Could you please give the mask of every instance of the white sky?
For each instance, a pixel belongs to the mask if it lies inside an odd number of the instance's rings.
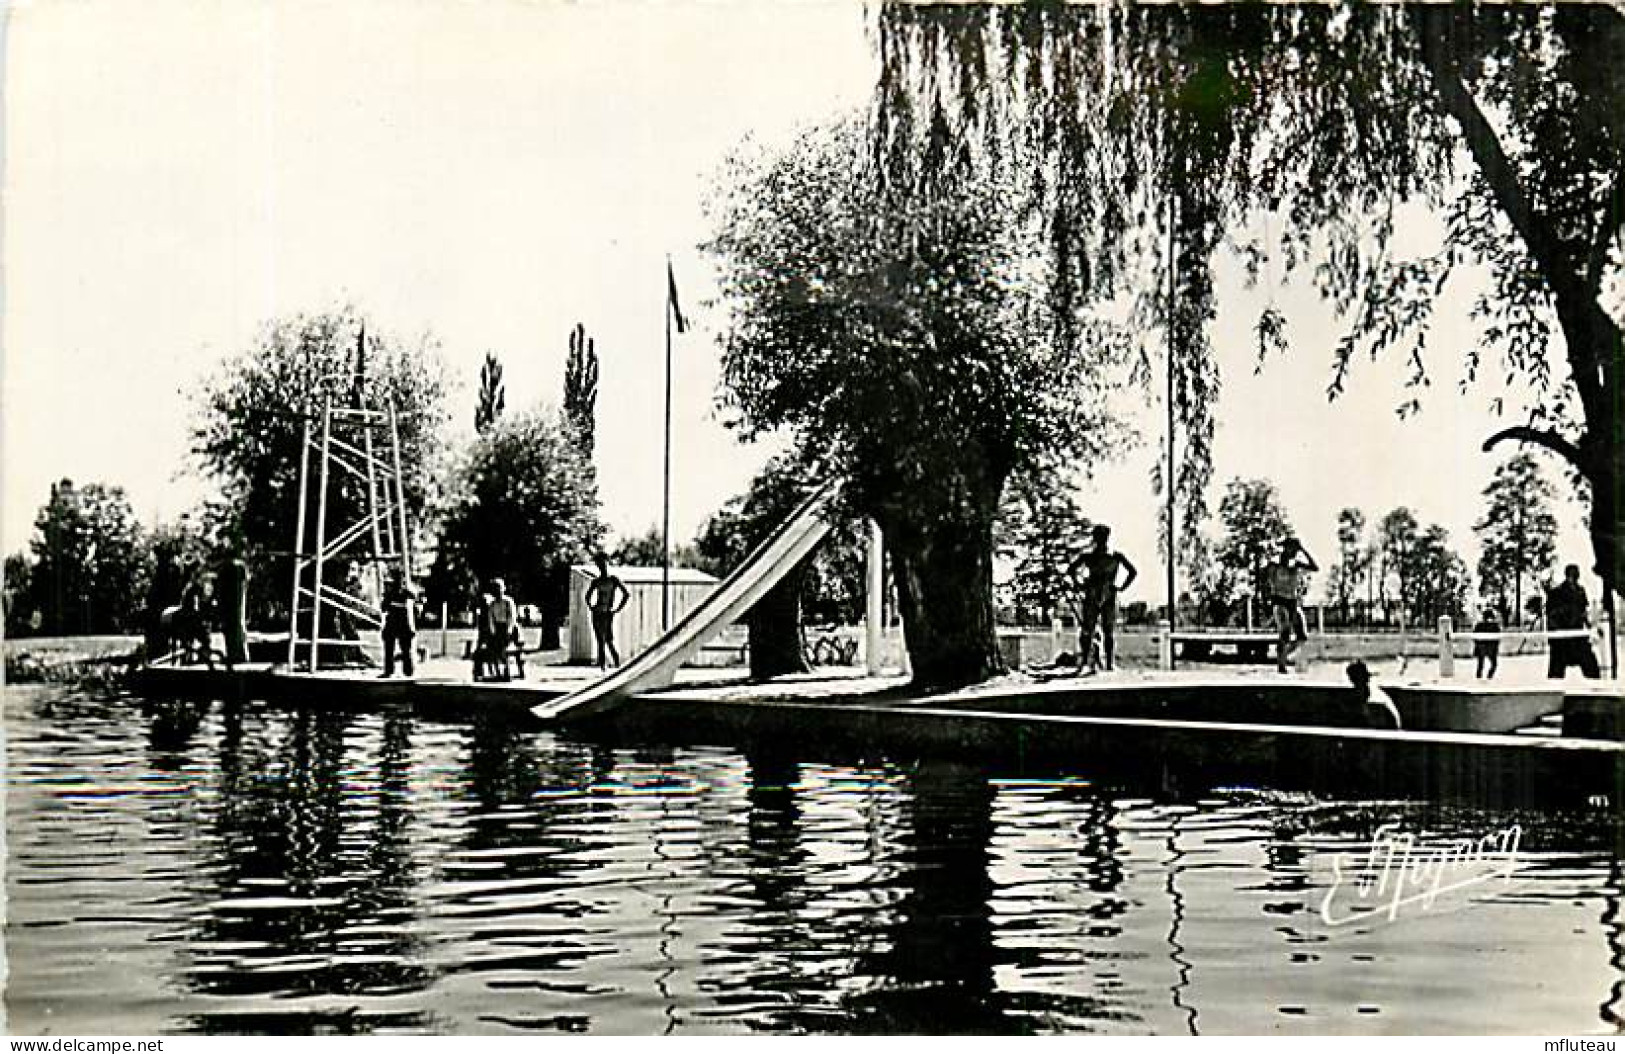
[[[227,353],[247,345],[262,319],[353,301],[391,332],[434,331],[461,386],[451,405],[457,427],[469,426],[480,359],[490,349],[504,361],[510,408],[560,397],[568,328],[586,322],[602,358],[597,452],[605,517],[618,535],[659,522],[664,258],[670,252],[694,330],[677,341],[674,534],[688,538],[707,514],[745,485],[764,453],[738,445],[712,412],[717,367],[702,207],[705,189],[727,151],[749,132],[771,140],[866,100],[874,75],[863,10],[854,3],[421,1],[416,3],[49,0],[12,6],[6,32],[3,548],[23,547],[53,478],[123,484],[143,519],[170,518],[194,504],[203,486],[184,472],[189,389]],[[1263,299],[1223,281],[1218,329],[1225,371],[1213,506],[1225,479],[1242,474],[1275,478],[1304,540],[1325,565],[1333,558],[1336,509],[1359,504],[1372,520],[1401,502],[1447,527],[1471,561],[1471,526],[1494,463],[1477,446],[1497,424],[1485,411],[1492,389],[1460,397],[1446,368],[1415,419],[1396,420],[1398,362],[1360,368],[1348,397],[1328,407],[1324,394],[1336,324],[1306,288],[1276,294],[1294,323],[1295,352],[1253,377],[1250,321]],[[1147,471],[1159,438],[1149,433],[1141,448],[1098,473],[1085,498],[1147,575],[1140,599],[1161,597]],[[1562,554],[1589,566],[1576,508],[1569,503]],[[1441,318],[1440,348],[1449,347],[1464,297]]]

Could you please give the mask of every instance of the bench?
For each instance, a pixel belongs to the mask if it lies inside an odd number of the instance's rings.
[[[748,640],[734,640],[720,637],[704,643],[685,665],[695,667],[712,668],[749,665],[749,649]]]
[[[1181,658],[1194,661],[1200,661],[1211,657],[1215,648],[1233,649],[1240,660],[1265,661],[1278,640],[1275,633],[1240,630],[1214,630],[1210,631],[1177,631],[1171,636]]]
[[[513,678],[503,677],[487,677],[486,680],[496,680],[523,679],[525,675],[524,664],[524,655],[531,654],[544,650],[540,648],[526,649],[521,642],[516,641],[502,652],[502,658],[513,661],[517,675]],[[472,662],[474,657],[473,652],[475,642],[464,640],[463,660]]]

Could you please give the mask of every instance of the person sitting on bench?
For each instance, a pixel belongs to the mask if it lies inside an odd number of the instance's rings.
[[[205,604],[201,585],[193,581],[184,587],[179,605],[164,610],[160,621],[167,632],[167,646],[171,648],[178,664],[206,663],[211,670],[214,666],[211,635],[205,613]]]
[[[491,599],[485,610],[483,618],[488,634],[487,672],[491,679],[506,681],[511,679],[509,663],[509,651],[515,646],[517,631],[517,609],[512,598],[507,595],[504,579],[494,578],[490,585]]]

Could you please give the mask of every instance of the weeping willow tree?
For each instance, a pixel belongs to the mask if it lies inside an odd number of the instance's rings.
[[[1237,253],[1255,280],[1270,260],[1285,274],[1305,270],[1348,323],[1329,364],[1328,394],[1335,397],[1361,357],[1404,355],[1411,387],[1427,385],[1437,355],[1460,358],[1465,379],[1503,378],[1492,404],[1512,421],[1483,444],[1530,443],[1564,460],[1590,501],[1590,531],[1598,572],[1612,591],[1622,567],[1619,427],[1625,156],[1625,16],[1617,8],[1585,5],[1120,5],[924,6],[897,4],[880,9],[876,37],[881,69],[875,100],[871,158],[893,202],[914,203],[951,191],[971,173],[1001,173],[1019,189],[1016,205],[1042,229],[1049,254],[1048,295],[1062,307],[1120,293],[1134,297],[1141,321],[1161,327],[1170,350],[1174,408],[1187,438],[1175,485],[1191,529],[1202,515],[1218,377],[1206,328],[1215,315],[1212,269],[1222,251]],[[1482,267],[1486,282],[1474,306],[1477,343],[1439,347],[1430,323],[1448,277],[1466,267]],[[1443,222],[1442,242],[1431,252],[1407,252],[1399,235],[1405,205],[1423,205]],[[1267,308],[1256,323],[1261,356],[1285,348],[1284,319]],[[1401,410],[1416,408],[1414,391],[1402,395]]]
[[[932,687],[973,682],[1001,671],[993,608],[993,529],[1007,480],[1096,455],[1109,434],[1102,406],[1107,376],[1124,357],[1120,333],[1098,317],[1054,318],[1056,303],[1043,295],[1044,256],[1033,228],[1003,206],[1012,191],[1006,181],[981,172],[914,204],[887,203],[882,186],[867,176],[864,127],[848,123],[810,132],[782,152],[741,151],[726,169],[712,209],[721,288],[731,315],[723,339],[723,401],[747,436],[776,431],[818,462],[816,470],[845,480],[846,511],[874,518],[886,534],[915,682]]]

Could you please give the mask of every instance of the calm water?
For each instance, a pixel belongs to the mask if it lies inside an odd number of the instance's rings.
[[[1607,815],[1508,814],[1228,790],[1174,803],[1091,783],[1086,762],[1066,777],[1036,781],[946,764],[847,764],[699,747],[652,753],[509,729],[428,723],[405,712],[353,715],[225,704],[156,716],[133,701],[103,701],[38,689],[6,689],[9,1029],[15,1033],[295,1032],[628,1033],[776,1031],[1441,1032],[1614,1031],[1625,1014],[1625,922],[1617,836]],[[1364,858],[1375,828],[1395,820],[1426,842],[1520,826],[1523,838],[1515,874],[1353,925],[1329,927],[1320,913],[1336,853]]]

